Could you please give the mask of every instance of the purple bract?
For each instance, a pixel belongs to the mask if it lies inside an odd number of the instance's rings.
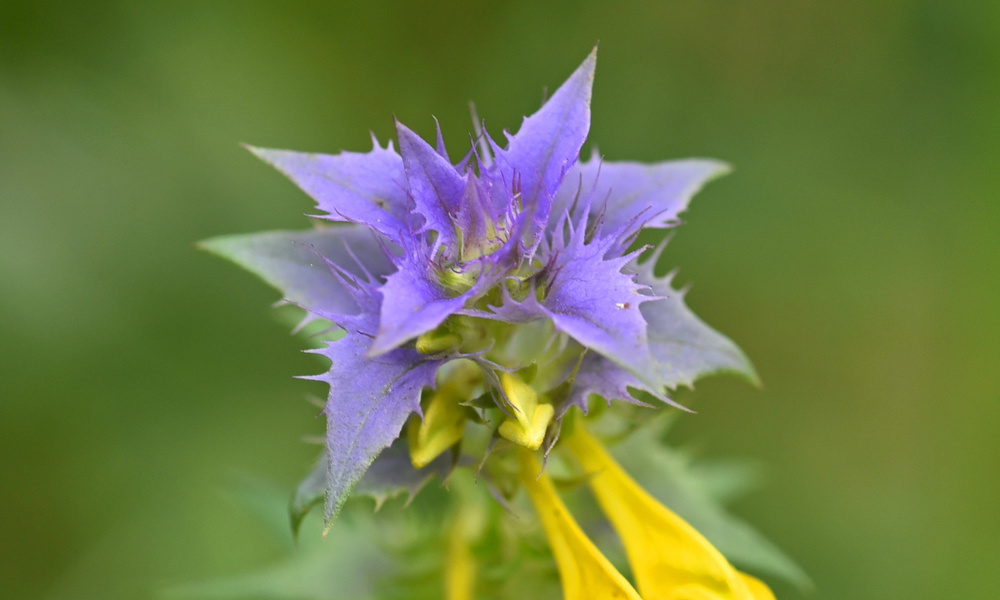
[[[377,456],[399,436],[409,416],[421,412],[422,392],[435,386],[439,367],[462,358],[479,366],[488,395],[508,414],[513,409],[499,382],[500,374],[534,366],[539,395],[556,406],[553,427],[572,405],[584,410],[591,395],[635,402],[634,393],[645,392],[667,403],[667,391],[709,373],[729,371],[755,377],[748,360],[733,343],[701,322],[683,305],[683,294],[653,272],[656,257],[638,262],[646,248],[629,249],[642,227],[670,228],[703,183],[727,171],[726,164],[710,160],[684,160],[650,165],[578,159],[589,128],[596,49],[547,102],[502,147],[484,133],[478,148],[455,166],[449,158],[439,135],[435,148],[397,122],[398,150],[377,143],[369,153],[307,154],[281,150],[252,149],[259,157],[278,168],[315,200],[324,220],[348,223],[300,232],[277,232],[217,238],[204,243],[207,248],[250,269],[281,290],[287,300],[345,330],[344,337],[316,351],[331,360],[331,370],[315,378],[330,384],[327,416],[327,519],[334,515]]]

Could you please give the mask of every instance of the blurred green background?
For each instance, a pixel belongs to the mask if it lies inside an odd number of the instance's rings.
[[[281,550],[226,493],[229,482],[248,475],[289,487],[308,469],[315,451],[300,440],[323,429],[305,397],[323,390],[291,377],[321,369],[267,307],[279,296],[246,273],[194,249],[193,242],[213,235],[306,226],[311,201],[237,143],[315,151],[368,150],[370,128],[384,141],[392,133],[392,114],[428,137],[436,114],[454,154],[467,147],[469,99],[494,131],[516,127],[600,40],[591,140],[609,160],[709,156],[731,161],[737,170],[699,195],[663,261],[695,285],[688,301],[704,319],[735,339],[754,360],[766,384],[762,391],[727,378],[703,381],[689,398],[700,414],[682,418],[675,439],[709,456],[749,456],[768,464],[767,485],[735,507],[811,573],[820,599],[990,599],[1000,597],[1000,351],[1000,3],[971,0],[566,2],[20,2],[0,1],[0,594],[4,598],[146,598],[163,585],[246,570],[272,560]],[[802,597],[779,586],[779,598]]]

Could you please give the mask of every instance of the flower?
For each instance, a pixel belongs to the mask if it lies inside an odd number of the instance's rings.
[[[343,337],[314,351],[330,360],[330,370],[312,378],[329,383],[326,447],[326,518],[329,523],[372,463],[405,431],[413,467],[422,468],[462,439],[467,421],[496,424],[496,435],[526,449],[552,449],[563,417],[573,405],[586,412],[589,397],[640,403],[639,394],[673,405],[667,391],[711,373],[729,371],[755,378],[750,362],[732,342],[700,321],[683,304],[683,293],[653,271],[662,246],[641,262],[647,247],[631,248],[641,228],[673,228],[692,196],[705,182],[729,170],[722,162],[698,159],[650,164],[578,160],[589,129],[596,48],[561,87],[502,147],[483,130],[471,152],[455,165],[445,149],[440,130],[434,147],[397,121],[398,151],[375,140],[371,152],[330,155],[250,148],[255,154],[284,173],[316,201],[319,220],[347,223],[297,232],[284,231],[216,238],[203,243],[207,249],[241,264],[281,290],[287,302],[306,308],[307,320],[324,319],[345,331]]]
[[[588,481],[599,504],[621,539],[637,582],[637,587],[643,599],[708,600],[775,600],[771,590],[757,579],[736,570],[716,548],[690,525],[657,501],[640,487],[618,465],[595,438],[584,429],[582,423],[577,422],[565,441],[569,451],[591,475]]]
[[[565,600],[584,600],[588,598],[617,598],[638,600],[774,600],[774,596],[764,583],[735,569],[712,545],[691,526],[644,491],[624,472],[596,439],[584,430],[582,423],[575,421],[564,445],[589,474],[588,481],[599,504],[621,539],[637,583],[638,593],[586,536],[576,523],[533,454],[523,450],[519,453],[521,482],[536,509],[558,566]]]
[[[547,537],[560,573],[564,594],[564,600],[585,600],[589,598],[620,598],[626,600],[642,600],[633,587],[585,535],[559,497],[549,477],[541,472],[541,466],[533,455],[521,450],[519,457],[521,464],[521,482],[535,507]]]

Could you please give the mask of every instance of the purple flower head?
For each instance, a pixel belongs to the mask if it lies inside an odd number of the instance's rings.
[[[300,232],[279,232],[216,238],[205,247],[250,269],[281,290],[287,301],[307,309],[309,319],[326,319],[344,330],[344,337],[315,351],[331,360],[330,370],[314,378],[329,383],[326,483],[327,519],[331,519],[378,455],[400,437],[408,420],[414,418],[405,436],[430,459],[459,438],[466,418],[490,424],[506,418],[497,435],[536,449],[543,433],[550,442],[562,416],[574,405],[585,411],[591,396],[635,402],[640,391],[671,404],[666,392],[712,372],[729,371],[755,377],[748,361],[734,344],[693,316],[667,278],[653,275],[657,255],[640,262],[645,247],[629,250],[642,227],[672,228],[694,193],[707,181],[728,171],[724,163],[698,159],[650,164],[578,160],[589,129],[596,49],[538,111],[526,119],[504,146],[482,132],[475,152],[453,165],[440,138],[433,147],[401,123],[396,124],[399,151],[376,142],[370,153],[312,154],[252,148],[254,153],[284,173],[316,201],[322,220],[348,223]]]

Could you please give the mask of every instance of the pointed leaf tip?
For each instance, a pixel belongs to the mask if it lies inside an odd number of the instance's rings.
[[[284,299],[298,305],[328,313],[351,313],[356,311],[355,301],[350,291],[331,270],[325,261],[345,266],[345,271],[359,276],[364,271],[380,276],[390,273],[393,267],[382,251],[376,238],[366,228],[350,225],[343,225],[302,231],[278,231],[222,236],[199,242],[198,248],[233,262],[258,276],[282,292]]]
[[[327,418],[327,445],[328,467],[326,486],[326,521],[331,522],[356,485],[378,456],[398,438],[407,418],[420,409],[420,394],[422,389],[433,385],[435,372],[441,361],[427,361],[414,350],[399,349],[386,353],[377,361],[370,360],[366,354],[371,340],[360,334],[351,334],[321,350],[333,365],[326,378],[330,388],[330,395],[324,411]]]
[[[248,146],[249,151],[284,174],[315,201],[318,209],[326,213],[322,218],[333,221],[345,221],[364,225],[395,241],[407,230],[408,198],[401,184],[404,179],[402,160],[389,144],[384,150],[374,142],[374,148],[367,153],[345,152],[333,155],[260,148]]]
[[[453,248],[457,240],[455,227],[451,216],[460,208],[466,184],[466,177],[459,173],[446,157],[440,153],[444,143],[439,141],[439,149],[435,149],[419,136],[396,119],[397,134],[407,183],[415,212],[425,219],[421,230],[437,232],[439,243],[448,248]]]
[[[521,201],[535,208],[535,217],[541,224],[548,220],[552,202],[566,172],[576,164],[590,128],[590,106],[596,59],[596,48],[545,103],[538,111],[524,120],[516,135],[511,135],[507,151],[494,147],[500,169],[496,175],[501,190],[510,186],[510,182],[520,181]]]

